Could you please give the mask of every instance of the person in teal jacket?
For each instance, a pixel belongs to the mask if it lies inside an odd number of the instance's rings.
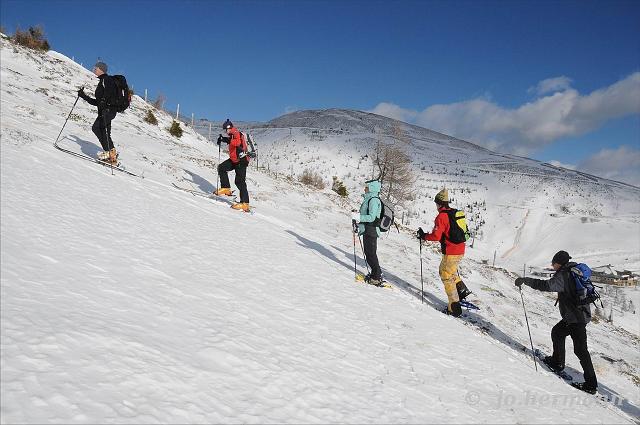
[[[379,193],[381,189],[381,183],[377,180],[370,180],[366,182],[363,197],[363,201],[360,207],[360,214],[358,226],[358,236],[363,235],[363,241],[365,258],[371,270],[369,275],[365,277],[365,282],[375,285],[382,285],[382,274],[377,255],[377,240],[380,235],[379,225],[381,212],[382,208]]]

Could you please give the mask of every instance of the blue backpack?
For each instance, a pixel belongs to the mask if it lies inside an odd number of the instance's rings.
[[[576,304],[579,306],[587,305],[591,303],[595,304],[596,301],[600,300],[601,306],[603,306],[600,295],[591,281],[592,270],[584,263],[578,263],[569,270],[574,280],[576,289]]]

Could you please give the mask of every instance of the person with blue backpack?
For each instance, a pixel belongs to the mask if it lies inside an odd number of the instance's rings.
[[[523,284],[540,291],[558,293],[557,302],[562,319],[552,328],[551,335],[553,346],[553,352],[551,356],[547,356],[542,360],[551,370],[557,373],[561,372],[565,366],[565,342],[567,335],[573,339],[574,352],[578,358],[583,369],[584,382],[571,384],[575,387],[590,394],[596,394],[598,385],[595,372],[587,345],[586,325],[591,321],[590,303],[600,298],[589,280],[591,270],[584,264],[578,264],[570,261],[571,257],[566,251],[559,251],[553,256],[552,263],[555,274],[548,280],[520,277],[515,280],[515,285],[520,288]]]
[[[365,181],[365,185],[362,203],[360,207],[358,220],[354,225],[354,232],[363,237],[363,248],[365,259],[370,268],[370,274],[365,277],[365,282],[374,285],[379,286],[383,284],[381,269],[377,255],[377,241],[380,234],[379,226],[382,209],[382,203],[379,197],[381,189],[381,182],[375,179],[373,180]]]

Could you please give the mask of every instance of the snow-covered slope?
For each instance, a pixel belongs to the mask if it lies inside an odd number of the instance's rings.
[[[443,186],[448,188],[456,206],[466,210],[476,237],[470,255],[479,260],[484,259],[501,266],[521,271],[523,264],[548,267],[551,256],[560,249],[568,250],[574,257],[593,265],[614,264],[618,267],[640,271],[640,188],[517,156],[496,153],[470,143],[426,129],[366,112],[330,109],[317,111],[298,111],[275,119],[264,125],[254,127],[252,131],[260,146],[261,164],[270,169],[297,178],[307,169],[317,173],[330,183],[332,176],[338,176],[357,197],[363,181],[378,174],[372,163],[374,147],[377,142],[400,145],[410,157],[417,180],[414,186],[415,200],[398,207],[397,211],[411,227],[430,225],[435,214],[433,197]]]
[[[437,276],[438,254],[431,246],[423,252],[425,303],[420,303],[420,260],[417,242],[407,233],[391,233],[380,241],[380,259],[393,290],[353,283],[354,242],[350,232],[349,203],[328,191],[317,191],[251,168],[248,181],[255,215],[233,211],[225,204],[172,189],[171,182],[208,191],[215,185],[216,147],[188,129],[180,141],[167,134],[170,117],[158,113],[160,127],[142,122],[147,106],[136,96],[131,109],[114,120],[112,135],[127,169],[144,174],[144,179],[119,174],[58,151],[51,146],[74,101],[77,87],[95,85],[91,74],[60,54],[34,54],[2,40],[0,61],[1,183],[1,422],[145,423],[156,422],[348,422],[352,423],[481,422],[629,423],[638,417],[638,335],[602,321],[589,327],[590,343],[603,397],[620,397],[620,404],[603,401],[576,391],[548,372],[535,370],[524,349],[529,343],[518,292],[512,287],[513,274],[467,259],[460,270],[483,310],[462,320],[440,314],[445,297]],[[95,153],[99,147],[90,129],[95,113],[86,103],[78,103],[63,133],[61,144],[78,152]],[[549,330],[558,317],[551,298],[527,290],[526,299],[534,345],[549,352]],[[567,361],[577,378],[578,360],[569,353]],[[358,254],[358,270],[365,265]]]

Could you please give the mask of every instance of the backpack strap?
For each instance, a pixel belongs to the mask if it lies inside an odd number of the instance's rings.
[[[370,203],[372,199],[377,199],[380,201],[381,205],[382,203],[381,199],[377,196],[370,197],[367,203],[367,213],[371,212],[370,211]],[[372,223],[374,225],[378,227],[379,227],[381,219],[381,217],[376,217]]]

